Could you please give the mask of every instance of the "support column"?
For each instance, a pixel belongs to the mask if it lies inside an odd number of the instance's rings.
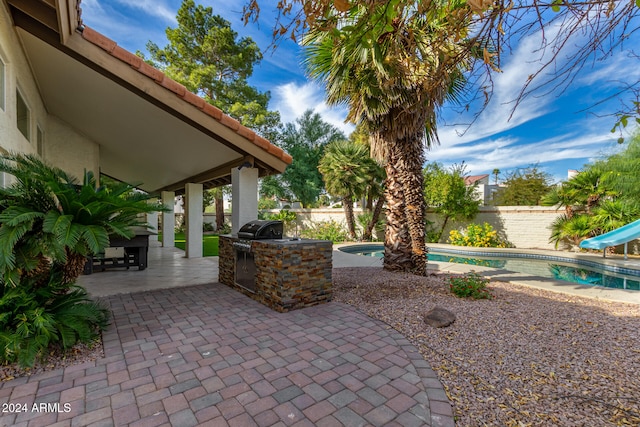
[[[244,167],[240,169],[233,167],[231,176],[232,180],[232,234],[236,234],[242,225],[252,220],[257,219],[258,209],[258,168]]]
[[[186,202],[185,207],[185,222],[186,220],[185,237],[186,241],[185,248],[185,256],[188,258],[199,258],[203,256],[203,250],[202,246],[203,242],[203,184],[186,184],[185,191]]]
[[[175,243],[175,214],[174,210],[175,206],[175,192],[162,191],[161,196],[162,203],[169,211],[162,213],[162,247],[174,247]]]

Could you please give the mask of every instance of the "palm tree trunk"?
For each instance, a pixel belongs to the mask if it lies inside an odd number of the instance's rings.
[[[374,229],[378,222],[384,206],[384,200],[381,196],[376,202],[370,222],[367,226],[366,230],[364,232],[363,236],[363,240],[370,241],[372,238],[372,234]]]
[[[399,178],[400,174],[396,163],[390,159],[386,162],[385,167],[387,178],[386,183],[385,196],[387,207],[386,218],[387,216],[387,222],[385,230],[385,249],[383,263],[384,268],[391,271],[411,271],[413,266],[411,251],[411,239],[408,226],[406,219],[404,193],[404,188]]]
[[[385,269],[395,271],[406,271],[418,275],[425,276],[427,272],[427,250],[425,240],[425,218],[426,210],[423,193],[423,185],[422,166],[424,162],[423,146],[420,135],[408,133],[400,137],[392,131],[382,132],[377,136],[385,141],[385,168],[387,175],[385,195],[387,206],[387,225],[385,231],[385,253],[383,265]]]
[[[349,234],[352,239],[356,238],[354,210],[353,204],[354,206],[353,200],[351,196],[344,196],[342,199],[343,206],[345,213],[345,217],[347,224]]]
[[[74,252],[70,251],[69,248],[66,248],[67,256],[65,264],[62,268],[63,272],[62,283],[68,285],[74,283],[81,274],[83,273],[84,267],[87,261],[87,256]]]
[[[412,271],[415,275],[426,276],[427,272],[427,250],[425,240],[425,217],[426,211],[424,197],[424,190],[422,168],[424,162],[423,147],[420,139],[407,138],[406,140],[400,140],[403,147],[402,151],[404,155],[397,161],[399,173],[404,190],[406,219],[408,224],[411,241]]]

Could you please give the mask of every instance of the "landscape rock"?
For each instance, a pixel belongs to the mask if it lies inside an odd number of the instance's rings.
[[[441,328],[446,327],[452,324],[456,319],[455,314],[441,307],[436,306],[424,315],[424,321],[429,325],[437,328]]]

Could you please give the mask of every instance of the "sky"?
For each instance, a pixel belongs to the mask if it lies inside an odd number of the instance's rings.
[[[464,162],[469,175],[489,174],[493,183],[493,170],[500,169],[500,180],[519,169],[536,166],[555,182],[566,179],[569,169],[581,170],[584,165],[621,149],[617,141],[619,134],[610,132],[616,120],[610,115],[621,107],[618,99],[600,102],[620,86],[621,75],[628,81],[640,81],[640,70],[637,61],[629,60],[623,52],[614,53],[605,60],[589,63],[576,77],[568,89],[548,94],[539,93],[528,97],[513,112],[513,102],[527,77],[535,67],[535,59],[544,53],[535,53],[540,39],[533,37],[521,41],[501,63],[502,73],[494,74],[494,91],[491,101],[474,122],[467,113],[460,113],[458,107],[446,104],[442,108],[438,125],[440,144],[426,151],[427,161],[436,161],[448,166]],[[300,48],[288,38],[273,51],[269,50],[274,13],[273,0],[259,1],[262,10],[260,21],[246,26],[241,21],[243,0],[196,0],[196,4],[212,7],[214,13],[225,17],[240,37],[251,37],[264,52],[263,60],[256,66],[249,83],[261,91],[271,93],[270,109],[279,111],[283,123],[293,122],[308,108],[321,115],[325,121],[341,129],[347,136],[355,127],[345,122],[346,109],[327,106],[323,87],[308,79],[301,64]],[[165,28],[177,26],[176,15],[183,0],[81,0],[82,16],[84,24],[110,38],[122,47],[132,52],[140,51],[148,55],[146,45],[149,40],[163,48],[167,43]]]

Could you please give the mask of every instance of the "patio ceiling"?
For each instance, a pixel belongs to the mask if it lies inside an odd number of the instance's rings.
[[[283,172],[291,158],[288,154],[189,92],[183,87],[104,36],[82,25],[76,0],[6,0],[47,111],[99,144],[101,173],[138,185],[141,189],[152,192],[166,190],[181,193],[186,182],[202,183],[207,188],[230,183],[231,169],[248,161],[259,169],[260,176]]]

